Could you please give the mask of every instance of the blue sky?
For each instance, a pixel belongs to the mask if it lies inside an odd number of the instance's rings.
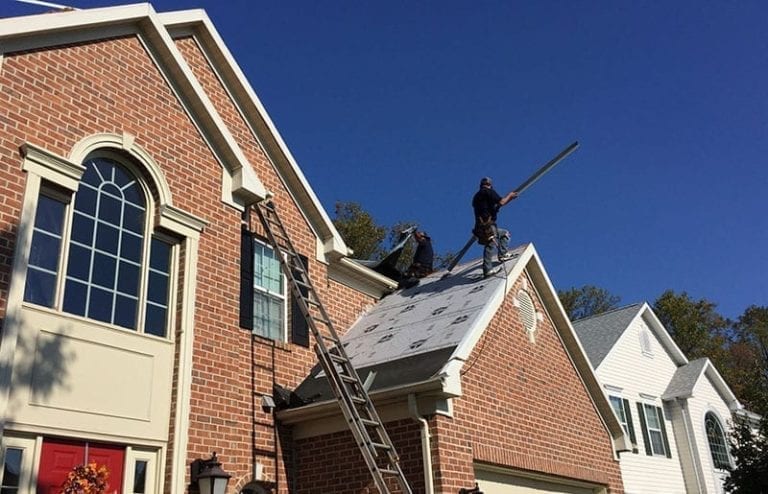
[[[157,11],[204,8],[250,81],[330,215],[336,201],[358,201],[382,224],[413,220],[430,233],[437,251],[458,250],[467,239],[473,222],[469,202],[482,176],[490,175],[500,193],[511,190],[568,144],[578,139],[581,148],[500,213],[499,223],[512,231],[512,243],[533,242],[558,290],[592,283],[622,297],[622,304],[653,300],[667,288],[714,301],[723,315],[736,318],[750,304],[768,305],[768,218],[766,214],[768,165],[768,6],[763,2],[495,1],[347,1],[159,0],[153,3]],[[37,13],[47,9],[0,0],[0,16]],[[82,8],[114,5],[125,2],[72,0],[64,3]],[[467,257],[481,255],[476,245]]]

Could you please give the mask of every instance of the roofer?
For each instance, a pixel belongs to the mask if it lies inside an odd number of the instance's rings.
[[[423,278],[433,272],[433,262],[434,254],[431,239],[426,232],[416,230],[413,235],[413,237],[417,244],[412,263],[405,273],[407,277]]]
[[[488,176],[481,179],[479,191],[474,196],[472,202],[475,218],[474,234],[478,239],[478,243],[484,246],[483,259],[483,276],[487,277],[497,272],[492,267],[492,256],[495,245],[498,252],[498,260],[502,262],[512,257],[507,248],[509,237],[509,231],[498,228],[496,223],[498,210],[519,195],[513,191],[502,197],[492,188],[492,181]]]

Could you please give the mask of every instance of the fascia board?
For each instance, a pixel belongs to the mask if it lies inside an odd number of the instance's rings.
[[[433,397],[437,399],[444,398],[454,398],[459,396],[446,389],[445,380],[442,375],[428,380],[403,386],[388,388],[369,393],[371,399],[377,407],[406,399],[408,395],[414,394]],[[290,425],[339,414],[340,410],[336,399],[309,404],[305,406],[278,411],[276,415],[282,424]]]
[[[712,362],[707,357],[707,364],[704,369],[703,374],[705,374],[712,384],[718,391],[724,399],[724,400],[728,405],[730,410],[735,410],[743,408],[743,407],[736,396],[721,375]]]
[[[147,17],[153,10],[149,3],[140,3],[121,6],[80,10],[23,16],[0,19],[0,39],[28,36],[39,36],[54,32],[98,27],[109,24],[135,22]]]
[[[355,262],[348,258],[344,257],[332,262],[328,267],[328,276],[335,281],[378,299],[391,292],[397,289],[398,283],[391,279],[376,272],[369,268]]]
[[[159,17],[168,30],[181,28],[192,29],[206,53],[212,57],[211,62],[216,64],[216,72],[224,78],[223,82],[232,93],[245,117],[259,132],[257,138],[265,136],[271,138],[272,142],[261,142],[279,159],[281,167],[276,166],[282,176],[291,186],[286,188],[295,195],[296,202],[300,204],[309,221],[321,235],[326,255],[332,258],[349,255],[350,252],[315,193],[262,103],[216,29],[203,10],[189,10],[159,14]]]
[[[661,342],[667,352],[677,366],[685,365],[690,362],[674,341],[669,333],[650,307],[647,302],[644,302],[640,312],[647,322],[649,327],[652,329],[657,337]]]

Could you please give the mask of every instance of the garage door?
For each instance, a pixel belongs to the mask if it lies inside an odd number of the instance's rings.
[[[476,470],[475,474],[478,485],[481,491],[485,494],[591,494],[601,491],[592,488],[575,486],[535,479],[525,478],[503,473],[481,470]]]

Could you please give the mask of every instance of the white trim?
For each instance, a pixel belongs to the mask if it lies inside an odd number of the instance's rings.
[[[33,438],[29,438],[13,436],[4,437],[2,456],[4,459],[7,448],[21,449],[22,453],[19,476],[19,483],[17,492],[22,493],[35,491],[34,487],[37,482],[36,467],[38,463],[35,459],[40,457],[37,448],[37,441]],[[4,481],[3,477],[4,469],[0,469],[0,482]]]
[[[80,161],[74,162],[53,153],[30,143],[26,143],[21,146],[21,153],[24,158],[22,165],[23,170],[38,176],[65,188],[73,192],[77,190],[79,183],[86,168]]]

